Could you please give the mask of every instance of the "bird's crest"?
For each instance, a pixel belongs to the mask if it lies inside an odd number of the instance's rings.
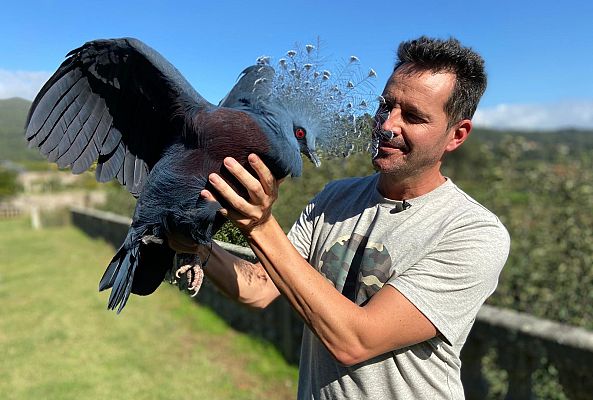
[[[307,126],[316,126],[318,134],[316,138],[318,150],[322,158],[344,157],[356,151],[369,150],[372,115],[376,108],[377,96],[374,92],[373,81],[377,73],[371,68],[364,70],[358,58],[353,55],[334,68],[325,67],[326,63],[321,56],[318,45],[307,44],[303,48],[296,46],[275,62],[268,56],[262,56],[257,59],[257,65],[273,65],[276,71],[271,87],[271,96],[276,97],[288,111],[303,119]]]

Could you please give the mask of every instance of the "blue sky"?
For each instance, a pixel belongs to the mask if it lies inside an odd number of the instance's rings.
[[[139,38],[159,51],[173,63],[202,95],[212,102],[218,102],[228,91],[243,68],[253,63],[260,54],[279,58],[297,42],[304,45],[320,37],[328,57],[337,61],[356,54],[364,66],[372,67],[378,74],[376,89],[379,94],[393,66],[396,48],[400,41],[424,35],[440,37],[456,37],[482,54],[486,61],[489,85],[475,119],[478,125],[505,128],[545,129],[566,126],[593,128],[593,2],[580,0],[552,1],[401,1],[370,2],[347,0],[328,2],[302,0],[289,2],[224,0],[207,2],[197,1],[25,1],[4,2],[0,19],[0,98],[17,96],[32,98],[43,82],[59,65],[68,51],[91,39],[130,36]]]

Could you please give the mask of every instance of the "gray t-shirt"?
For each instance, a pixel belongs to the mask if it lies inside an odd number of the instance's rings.
[[[353,178],[332,182],[310,202],[290,231],[289,238],[302,256],[341,292],[359,305],[363,304],[386,283],[396,288],[424,314],[440,332],[438,336],[423,343],[392,351],[351,367],[345,367],[336,362],[315,335],[306,326],[302,341],[298,399],[464,399],[460,375],[460,351],[473,324],[479,308],[496,287],[499,275],[508,255],[510,241],[508,233],[497,217],[462,191],[450,179],[431,192],[405,203],[383,198],[376,188],[379,174],[362,178]]]

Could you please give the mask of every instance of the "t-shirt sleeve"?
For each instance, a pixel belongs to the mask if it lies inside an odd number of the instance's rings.
[[[481,306],[496,288],[499,275],[508,256],[510,241],[508,233],[498,219],[493,218],[486,221],[474,220],[460,223],[445,234],[435,247],[420,260],[397,276],[392,276],[387,283],[393,286],[418,308],[434,325],[450,344],[455,343],[469,331]]]
[[[291,228],[287,236],[293,245],[302,256],[307,260],[309,260],[309,256],[311,252],[311,248],[313,231],[313,201],[307,205]]]
[[[315,226],[318,222],[318,217],[319,210],[323,210],[327,203],[335,191],[336,186],[335,182],[330,182],[309,202],[291,228],[287,236],[297,250],[306,260],[310,261],[310,257],[312,253],[313,239]]]

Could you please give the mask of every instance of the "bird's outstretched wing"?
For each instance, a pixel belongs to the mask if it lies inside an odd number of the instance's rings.
[[[43,87],[31,106],[27,120],[25,135],[30,147],[37,146],[42,154],[62,168],[70,165],[73,173],[82,173],[97,160],[96,179],[102,183],[116,177],[134,196],[138,197],[148,173],[161,156],[163,150],[181,134],[180,104],[214,107],[199,95],[175,67],[158,53],[137,39],[125,38],[120,39],[91,41],[67,54],[67,58]]]

